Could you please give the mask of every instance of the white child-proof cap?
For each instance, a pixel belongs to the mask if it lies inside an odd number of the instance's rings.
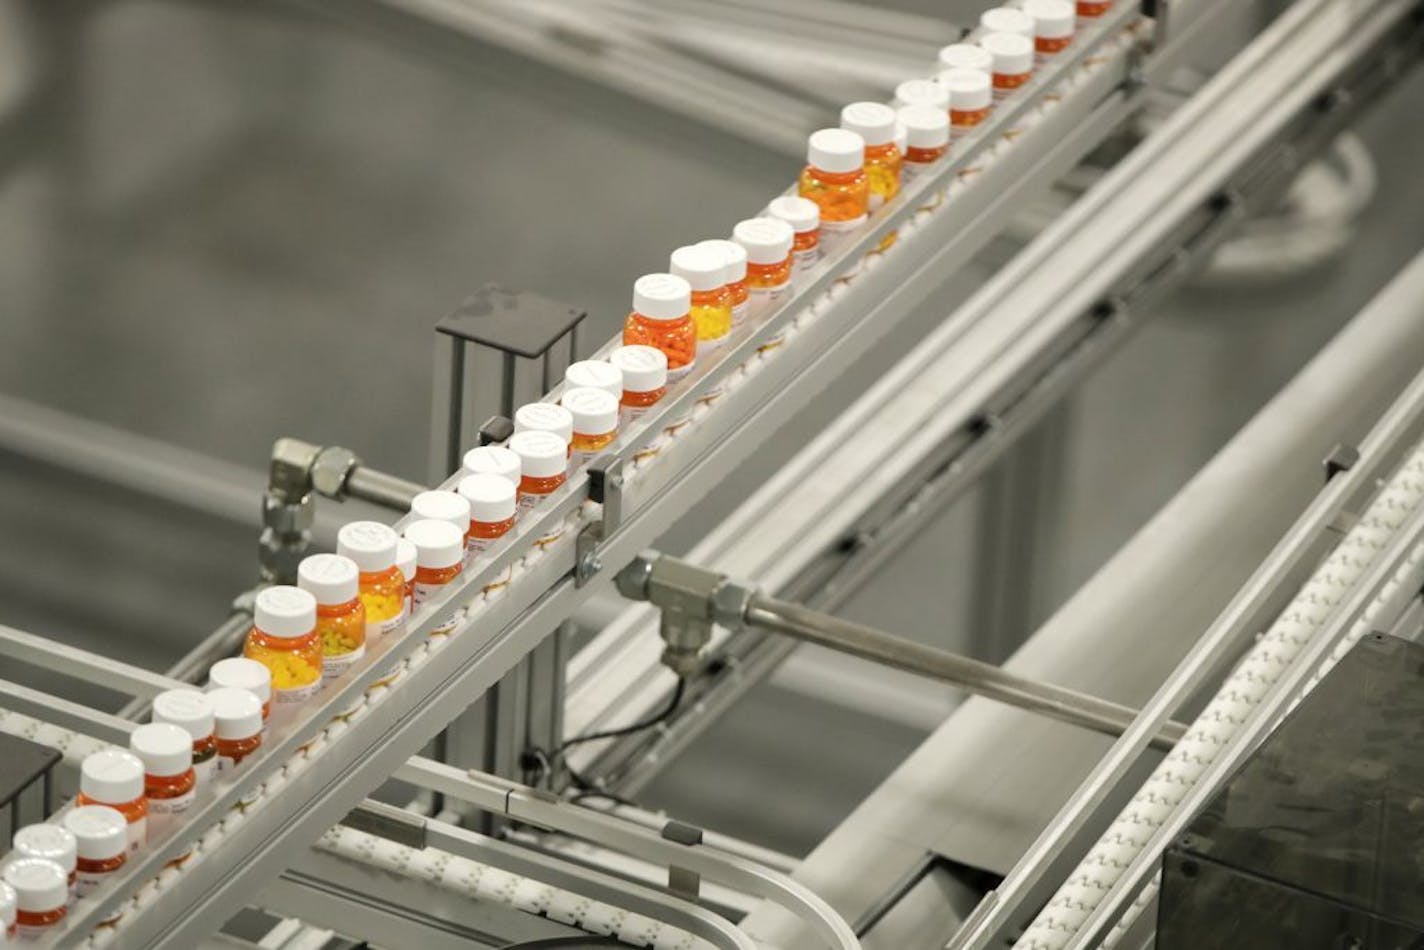
[[[244,657],[231,657],[219,661],[210,666],[208,685],[209,692],[224,688],[234,688],[248,691],[264,704],[271,699],[271,672],[266,666],[255,660]]]
[[[516,487],[507,479],[497,475],[481,473],[465,477],[459,484],[459,493],[469,502],[472,521],[485,524],[496,524],[514,517],[517,507]]]
[[[895,119],[894,110],[883,103],[864,101],[848,104],[841,110],[841,128],[862,136],[865,146],[878,146],[888,144],[894,140],[895,130]]]
[[[186,731],[192,740],[201,740],[212,736],[214,729],[213,709],[209,696],[195,689],[180,689],[166,690],[155,696],[152,702],[152,721],[174,725]],[[334,555],[317,555],[321,557],[337,557]]]
[[[67,829],[55,824],[33,824],[17,830],[12,839],[12,850],[22,858],[38,858],[52,861],[59,865],[67,874],[75,870],[77,855],[77,844],[75,836]]]
[[[681,277],[666,273],[655,273],[642,276],[634,284],[632,308],[638,314],[649,319],[668,321],[681,319],[687,316],[691,307],[690,297],[692,289],[688,281]]]
[[[799,196],[783,195],[774,199],[769,203],[767,211],[769,216],[784,221],[791,226],[794,232],[798,234],[818,229],[820,225],[820,208],[814,201]]]
[[[1022,10],[1002,6],[988,9],[980,16],[980,27],[987,32],[1000,32],[1017,33],[1031,39],[1034,35],[1035,26],[1033,18]]]
[[[981,47],[967,43],[955,43],[942,48],[938,55],[939,64],[945,69],[966,68],[988,71],[992,65],[992,56]]]
[[[18,858],[7,863],[3,872],[4,882],[14,889],[18,911],[30,913],[46,913],[65,906],[68,900],[68,873],[55,862],[41,858]]]
[[[358,521],[348,523],[339,530],[337,538],[337,553],[353,560],[362,573],[376,573],[389,570],[396,563],[396,549],[398,537],[395,531],[387,525],[372,521]]]
[[[622,373],[617,367],[604,360],[584,360],[570,364],[565,373],[564,382],[566,388],[590,387],[604,390],[617,397],[622,394]],[[722,270],[719,259],[717,270],[719,281]]]
[[[655,391],[667,385],[668,364],[666,355],[656,348],[644,345],[629,345],[616,348],[609,353],[609,360],[622,371],[624,391],[640,393]],[[738,246],[742,254],[743,268],[745,268],[745,252]]]
[[[722,256],[726,269],[723,274],[723,282],[729,284],[744,280],[746,276],[746,268],[747,260],[745,250],[735,242],[727,239],[706,239],[695,246],[709,248],[714,250]]]
[[[81,765],[80,790],[86,796],[101,803],[116,804],[126,803],[142,797],[144,793],[144,766],[139,758],[125,750],[111,748],[98,751],[86,756]]]
[[[261,590],[255,599],[254,624],[258,630],[273,637],[287,639],[305,636],[313,632],[316,624],[316,599],[309,592],[298,587],[286,585],[276,585]]]
[[[1032,71],[1034,60],[1034,45],[1031,39],[1020,34],[997,32],[983,35],[979,41],[981,46],[991,53],[993,60],[993,72],[1002,75],[1021,75]]]
[[[601,436],[617,430],[619,407],[619,398],[604,390],[587,387],[580,387],[564,391],[560,402],[572,414],[574,432],[588,436]]]
[[[680,247],[671,252],[669,265],[670,273],[687,281],[693,292],[713,291],[725,285],[726,262],[723,256],[714,249],[699,244]]]
[[[785,261],[791,253],[794,242],[794,232],[791,225],[781,219],[770,217],[759,217],[738,222],[733,229],[733,239],[746,250],[748,260],[759,265],[777,264]]]
[[[521,469],[524,476],[534,478],[550,478],[565,473],[567,466],[567,442],[548,432],[532,430],[516,433],[509,441],[509,447],[521,458]]]
[[[866,142],[862,136],[848,129],[823,129],[812,133],[808,140],[807,162],[812,168],[833,174],[854,172],[863,168]]]
[[[949,95],[947,90],[935,81],[926,79],[909,79],[896,86],[895,94],[897,105],[901,107],[910,106],[925,106],[946,111],[949,107]]]
[[[417,556],[417,566],[430,569],[446,569],[462,562],[464,555],[464,532],[444,520],[423,519],[413,522],[405,528],[404,535],[415,547]]]
[[[544,402],[536,402],[521,406],[516,410],[514,420],[514,433],[529,431],[543,431],[552,433],[561,438],[567,443],[572,437],[573,427],[571,414],[559,404]]]
[[[465,453],[462,463],[464,470],[472,474],[490,474],[505,478],[517,487],[520,476],[520,464],[518,456],[506,447],[492,445],[476,447]]]
[[[462,533],[469,528],[470,515],[468,502],[455,491],[433,490],[419,493],[413,498],[410,511],[418,519],[430,519],[444,521],[458,528]]]
[[[261,701],[250,690],[228,687],[213,689],[208,695],[214,712],[214,735],[221,740],[234,740],[247,739],[260,733],[263,727]]]
[[[1074,4],[1068,0],[1025,0],[1022,9],[1034,21],[1035,35],[1040,38],[1049,39],[1060,39],[1070,37],[1074,34],[1076,11]]]
[[[331,606],[345,604],[356,598],[359,592],[359,569],[353,560],[342,555],[322,553],[308,556],[301,561],[298,568],[298,586],[313,595],[319,605]]]
[[[102,805],[86,805],[73,808],[64,815],[63,822],[66,829],[75,837],[77,856],[94,861],[108,860],[125,853],[128,847],[127,822],[122,813],[113,808]]]
[[[897,117],[901,127],[905,130],[908,147],[923,149],[941,148],[949,144],[950,130],[947,112],[943,109],[924,106],[908,106],[898,110]]]
[[[407,583],[413,580],[418,564],[418,555],[413,543],[403,537],[398,539],[397,546],[396,566]]]
[[[988,108],[992,102],[992,81],[989,73],[980,69],[954,68],[940,73],[937,79],[950,93],[950,107],[952,111],[965,112],[973,112]]]
[[[137,727],[130,735],[130,749],[142,761],[147,774],[158,776],[169,776],[180,775],[192,768],[192,737],[183,729],[175,725],[164,723],[150,723]]]

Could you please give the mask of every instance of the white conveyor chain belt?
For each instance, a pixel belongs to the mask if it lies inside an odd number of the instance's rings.
[[[1275,683],[1317,633],[1323,623],[1424,500],[1424,447],[1418,447],[1374,499],[1362,517],[1307,581],[1271,627],[1247,653],[1180,742],[1162,762],[1014,945],[1019,950],[1062,950],[1191,789]],[[1379,598],[1355,622],[1304,687],[1308,692],[1366,632],[1380,603]],[[1103,943],[1111,947],[1156,896],[1159,879],[1154,876]],[[1410,552],[1410,563],[1424,556],[1424,546]]]

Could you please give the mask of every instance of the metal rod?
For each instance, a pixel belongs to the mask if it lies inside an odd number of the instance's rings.
[[[913,673],[941,680],[973,693],[1113,736],[1120,736],[1135,721],[1136,709],[1059,686],[1020,677],[993,665],[899,637],[874,628],[847,621],[774,598],[755,595],[744,616],[748,624]],[[1169,720],[1156,733],[1151,744],[1156,749],[1169,751],[1185,733],[1185,726]]]
[[[359,465],[350,473],[345,485],[346,494],[351,497],[402,512],[408,511],[414,496],[426,490],[426,486]]]

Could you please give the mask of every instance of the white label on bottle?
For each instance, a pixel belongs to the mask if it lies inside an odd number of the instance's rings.
[[[191,789],[180,795],[170,798],[152,798],[148,799],[150,813],[155,816],[169,816],[181,814],[190,809],[196,798],[196,791]]]
[[[403,602],[402,608],[398,614],[386,619],[367,624],[369,634],[380,637],[395,633],[403,628],[407,620],[409,609],[409,602]]]
[[[351,666],[364,657],[365,649],[365,644],[363,643],[354,649],[340,654],[323,656],[323,680],[330,680],[338,678],[344,674]]]
[[[820,261],[820,248],[818,244],[810,248],[798,250],[794,253],[794,267],[797,271],[802,273],[814,267]]]
[[[868,208],[872,211],[877,210],[885,204],[885,197],[872,189],[868,196]]]
[[[518,496],[518,507],[521,512],[527,512],[532,510],[542,502],[545,496],[543,495],[521,491]]]
[[[620,425],[625,427],[647,415],[653,406],[639,407],[631,407],[624,404],[620,410]]]
[[[214,755],[201,762],[195,761],[193,765],[198,785],[201,786],[206,782],[210,781],[216,769],[216,756]]]
[[[771,304],[781,299],[781,298],[790,287],[789,281],[782,284],[770,287],[757,287],[752,290],[753,298],[760,303]]]
[[[413,602],[413,606],[417,608],[430,599],[438,595],[446,584],[429,584],[418,582],[414,585]]]
[[[77,885],[76,892],[78,897],[82,898],[87,896],[107,881],[114,871],[96,872],[77,870]]]
[[[129,821],[127,826],[129,847],[131,853],[137,852],[147,841],[148,823],[146,816],[133,821]]]
[[[291,704],[304,702],[316,694],[320,689],[322,684],[320,677],[312,682],[301,686],[289,688],[273,688],[272,693],[273,701],[280,704]]]
[[[866,223],[869,215],[862,215],[852,219],[835,221],[823,220],[821,224],[822,229],[834,232],[840,232],[852,230],[861,226]]]

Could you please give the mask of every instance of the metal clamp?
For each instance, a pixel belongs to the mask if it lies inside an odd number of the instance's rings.
[[[590,463],[588,470],[589,500],[602,505],[602,517],[584,528],[576,538],[575,584],[579,587],[586,585],[603,569],[603,563],[599,552],[604,541],[614,533],[622,523],[624,511],[624,478],[621,459],[613,455],[601,455]]]

